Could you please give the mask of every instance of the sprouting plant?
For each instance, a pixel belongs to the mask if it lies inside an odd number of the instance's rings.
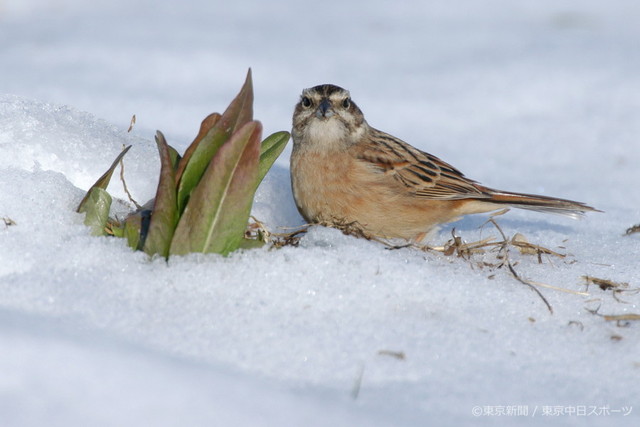
[[[166,257],[194,252],[228,254],[246,244],[245,233],[255,193],[260,183],[288,142],[290,135],[284,131],[274,133],[261,142],[262,124],[253,119],[253,91],[250,69],[244,84],[223,114],[213,113],[204,119],[197,136],[181,157],[174,148],[168,145],[162,133],[157,131],[156,138],[161,166],[156,197],[121,223],[111,220],[108,215],[112,199],[106,189],[114,170],[131,146],[126,147],[103,176],[93,185],[78,207],[78,212],[86,212],[85,223],[91,227],[94,235],[111,234],[127,238],[129,245],[150,255],[158,254]]]

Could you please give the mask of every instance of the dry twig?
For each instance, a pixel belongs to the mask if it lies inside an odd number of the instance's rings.
[[[406,356],[404,352],[400,351],[384,350],[379,350],[377,355],[385,356],[389,356],[399,360],[405,360]]]
[[[592,284],[597,286],[603,291],[612,290],[612,295],[614,299],[618,302],[623,303],[628,303],[620,298],[623,294],[629,295],[636,294],[640,292],[640,288],[636,288],[630,289],[628,282],[616,282],[608,279],[604,279],[586,275],[581,277],[584,281],[587,288]]]
[[[637,224],[630,227],[625,231],[624,235],[629,235],[640,232],[640,224]]]
[[[136,116],[134,113],[131,118],[129,127],[127,131],[128,133],[131,132],[136,122]]]
[[[589,313],[602,317],[606,321],[615,321],[618,327],[624,327],[629,326],[629,322],[634,321],[640,321],[640,314],[632,313],[628,313],[617,315],[604,315],[599,313],[600,306],[595,309],[586,309]]]
[[[142,209],[142,207],[138,202],[134,200],[127,187],[126,181],[124,177],[124,166],[123,159],[121,159],[120,162],[120,178],[123,185],[124,190],[128,197],[130,201],[131,202],[135,205],[137,209]],[[135,116],[134,114],[133,122],[135,123]],[[123,148],[124,150],[124,145]]]
[[[8,228],[9,226],[13,226],[17,225],[15,221],[8,217],[2,217],[3,223],[4,221],[5,228]]]
[[[515,279],[521,283],[527,286],[537,294],[541,299],[547,307],[550,313],[553,314],[553,309],[546,298],[544,296],[537,288],[534,283],[523,278],[519,276],[509,258],[508,240],[506,236],[492,216],[488,221],[490,223],[496,228],[503,238],[503,243],[500,248],[500,252],[502,252],[503,256],[503,265],[506,265],[508,269]]]

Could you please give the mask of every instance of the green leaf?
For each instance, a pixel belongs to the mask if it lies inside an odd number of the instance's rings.
[[[107,228],[110,229],[111,233],[114,237],[124,238],[125,236],[124,232],[125,228],[123,227],[125,227],[124,223],[114,222],[108,222],[114,220],[110,219],[107,223]]]
[[[241,242],[240,241],[239,249],[255,249],[263,247],[266,243],[263,241],[255,239],[251,239],[243,238]]]
[[[112,201],[111,196],[103,189],[99,187],[92,187],[80,209],[79,213],[86,213],[84,221],[84,224],[91,228],[91,235],[98,236],[106,235],[105,227],[107,223],[110,208]]]
[[[161,168],[159,181],[147,236],[144,245],[144,250],[148,255],[159,254],[164,257],[168,256],[172,238],[178,219],[176,196],[175,174],[172,161],[169,147],[162,133],[158,131],[155,137],[159,152],[161,161]]]
[[[168,146],[169,154],[171,161],[172,166],[175,172],[178,169],[181,158],[182,158],[177,150],[171,146]]]
[[[258,170],[258,178],[257,185],[260,184],[275,161],[279,156],[281,154],[290,138],[289,132],[281,131],[273,134],[268,137],[262,142]]]
[[[195,144],[192,153],[186,153],[177,172],[178,185],[178,205],[179,213],[183,211],[191,193],[198,184],[213,157],[225,141],[237,130],[253,119],[253,92],[251,74],[249,69],[245,82],[240,91],[222,115],[199,142]]]
[[[94,188],[100,188],[106,190],[111,178],[114,171],[118,164],[131,147],[132,146],[127,146],[117,157],[106,172],[94,183],[78,206],[76,210],[78,213],[82,212],[83,206],[87,201],[91,193]]]
[[[124,236],[127,240],[128,246],[135,250],[140,250],[140,234],[142,226],[142,218],[141,213],[137,212],[128,216],[124,223]]]
[[[203,139],[200,145],[203,149],[192,156],[183,173],[180,181],[177,185],[177,201],[179,213],[183,212],[187,204],[192,191],[199,183],[205,170],[210,163],[213,157],[224,143],[228,141],[230,135],[222,129],[214,127]]]
[[[262,127],[258,121],[252,121],[241,127],[216,153],[200,182],[193,192],[176,229],[170,250],[170,254],[185,254],[191,252],[213,252],[225,255],[238,248],[243,239],[251,208],[256,187],[258,164],[260,152],[260,139]]]
[[[176,172],[176,181],[179,182],[186,167],[200,143],[222,116],[218,113],[212,113],[202,121],[198,134],[194,140],[189,146],[185,152],[183,157],[179,160]]]

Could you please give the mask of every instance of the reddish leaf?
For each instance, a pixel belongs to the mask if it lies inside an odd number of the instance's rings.
[[[161,160],[161,168],[159,182],[157,189],[155,200],[148,232],[144,245],[144,250],[148,255],[159,254],[165,257],[168,256],[172,238],[178,219],[176,196],[175,174],[171,157],[170,150],[162,133],[158,131],[156,136],[156,140]]]
[[[193,191],[189,201],[175,231],[170,251],[171,254],[185,254],[191,252],[214,252],[226,255],[239,247],[243,239],[253,200],[258,176],[258,164],[260,153],[261,124],[255,120],[243,126],[218,150],[197,187]]]
[[[226,140],[236,131],[252,119],[253,115],[253,92],[251,76],[251,71],[249,69],[245,82],[240,91],[216,123],[197,144],[186,160],[183,162],[182,171],[179,175],[178,190],[178,210],[182,213],[192,191],[196,187],[214,155]]]

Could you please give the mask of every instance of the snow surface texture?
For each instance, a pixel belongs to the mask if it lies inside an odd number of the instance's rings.
[[[0,8],[0,215],[0,264],[0,417],[3,425],[459,425],[480,424],[638,425],[640,410],[640,326],[637,321],[618,324],[588,312],[599,307],[600,314],[640,313],[640,295],[625,293],[616,302],[611,291],[582,285],[582,274],[640,286],[638,259],[640,235],[622,236],[627,228],[640,222],[640,34],[638,1],[570,1],[354,2],[270,2],[2,0]],[[395,250],[316,226],[293,248],[238,252],[229,257],[193,255],[162,262],[131,251],[121,239],[93,238],[74,209],[87,189],[104,171],[126,143],[134,146],[125,159],[126,183],[141,203],[153,196],[159,168],[153,134],[158,129],[182,152],[208,113],[222,110],[238,90],[248,66],[254,67],[255,116],[265,125],[265,135],[290,127],[290,117],[301,88],[329,82],[349,88],[370,123],[446,160],[480,182],[496,188],[573,198],[607,211],[578,221],[514,210],[497,220],[508,236],[520,232],[533,242],[567,254],[566,259],[514,255],[521,276],[574,291],[588,291],[589,297],[540,288],[555,310],[552,316],[538,296],[503,270],[480,269],[461,259],[407,249]],[[303,224],[292,201],[288,175],[288,148],[258,191],[253,213],[273,230]],[[454,226],[467,242],[498,233],[479,215],[442,228],[433,243],[446,243]],[[542,416],[543,409],[609,407],[610,414]],[[472,416],[472,409],[527,408],[528,416]],[[127,199],[116,176],[109,190],[115,198]],[[138,116],[133,132],[126,133],[132,113]],[[122,215],[129,207],[119,202],[114,210]]]

